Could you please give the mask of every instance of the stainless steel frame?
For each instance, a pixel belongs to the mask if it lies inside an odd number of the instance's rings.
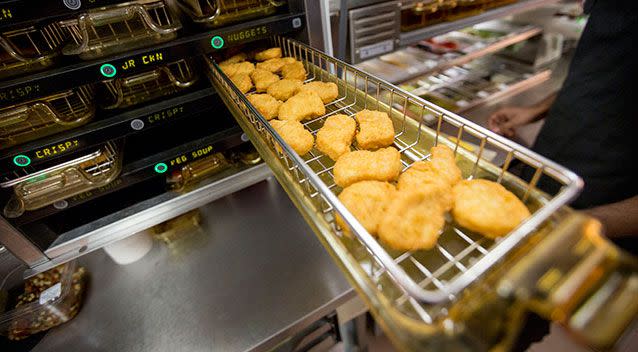
[[[343,239],[342,233],[334,221],[336,216],[342,217],[356,237],[372,255],[374,262],[365,271],[375,283],[386,270],[408,298],[431,304],[448,302],[492,267],[561,208],[577,195],[582,187],[582,180],[572,172],[547,159],[456,115],[411,95],[388,83],[370,76],[366,73],[293,40],[277,37],[273,42],[282,48],[286,56],[292,56],[304,62],[311,80],[333,81],[339,86],[340,97],[327,106],[328,114],[304,123],[311,132],[316,133],[327,116],[339,113],[351,115],[364,108],[374,108],[386,111],[394,118],[396,132],[395,145],[403,155],[403,162],[406,169],[414,161],[427,159],[429,147],[441,143],[451,146],[461,159],[460,163],[466,177],[491,178],[511,189],[530,205],[534,214],[511,233],[493,244],[466,233],[456,226],[446,231],[456,238],[454,243],[465,243],[465,248],[459,252],[438,244],[436,252],[420,253],[392,253],[384,248],[370,235],[337,198],[334,192],[339,190],[332,180],[332,164],[321,154],[314,150],[304,159],[292,150],[223,73],[215,62],[211,63],[213,80],[232,100],[244,114],[247,121],[276,154],[278,160],[288,171],[288,176],[294,181],[321,218],[308,216],[312,222],[328,222],[318,227],[330,227],[336,236]],[[403,107],[402,112],[413,106],[421,110],[421,117],[430,114],[438,117],[436,129],[429,129],[422,121],[414,121],[394,108],[395,104]],[[530,184],[520,180],[507,171],[514,158],[536,170]],[[507,153],[505,165],[498,167],[480,157],[487,146]],[[549,177],[563,186],[556,195],[547,195],[534,188],[541,177]],[[466,139],[477,139],[480,148],[477,154],[470,153],[459,146],[459,141]],[[428,268],[427,257],[439,252],[446,258],[446,262]],[[456,144],[444,137],[444,132],[455,131]],[[406,273],[406,263],[416,268],[418,275]],[[424,320],[432,320],[426,316],[422,315]]]

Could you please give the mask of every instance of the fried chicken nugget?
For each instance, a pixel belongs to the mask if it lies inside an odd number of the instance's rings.
[[[383,112],[366,109],[356,113],[355,117],[359,124],[359,131],[356,136],[356,140],[359,147],[363,149],[376,149],[386,147],[392,145],[394,138],[394,128],[392,122],[387,113]]]
[[[313,92],[300,92],[290,98],[280,106],[279,117],[282,120],[293,120],[300,121],[320,116],[325,114],[325,107],[319,96]]]
[[[255,69],[254,64],[250,62],[241,62],[237,63],[232,63],[219,66],[225,74],[230,77],[237,74],[251,74]]]
[[[306,71],[302,62],[296,61],[293,63],[287,64],[282,67],[281,72],[283,78],[292,79],[305,80],[307,75]]]
[[[300,122],[293,120],[284,121],[276,120],[271,120],[270,122],[273,127],[290,147],[301,156],[305,155],[312,149],[314,142],[314,136],[307,130],[304,127]]]
[[[339,194],[338,198],[372,236],[376,236],[378,232],[378,227],[389,202],[393,197],[396,191],[395,187],[391,184],[387,182],[373,181],[362,181],[353,184],[347,187]],[[350,229],[342,218],[338,216],[336,219],[337,223],[346,234],[351,235]]]
[[[252,89],[253,85],[251,79],[249,75],[244,73],[239,73],[241,74],[236,74],[229,77],[231,80],[238,88],[242,93],[246,93]]]
[[[508,234],[530,215],[528,208],[512,193],[498,183],[481,179],[463,180],[453,187],[454,204],[452,214],[458,224],[468,229],[481,234],[489,238],[495,238]]]
[[[279,78],[277,75],[265,70],[259,69],[255,69],[250,75],[254,83],[257,92],[263,92],[267,91],[268,87],[279,80]]]
[[[411,192],[399,190],[387,206],[378,228],[378,233],[380,240],[395,250],[409,250],[430,249],[435,246],[445,223],[445,210],[444,205],[448,204],[445,200],[445,188],[434,187],[424,191]]]
[[[267,94],[252,94],[247,97],[251,104],[268,120],[272,120],[278,116],[278,112],[282,102]]]
[[[282,56],[282,52],[281,48],[277,47],[273,47],[257,53],[255,55],[255,60],[260,61],[265,61],[271,59],[277,58],[281,58]]]
[[[275,73],[279,73],[284,65],[296,62],[297,60],[291,57],[285,57],[283,58],[275,58],[264,61],[256,64],[256,68],[262,69]]]
[[[335,100],[338,96],[338,88],[336,84],[332,82],[313,81],[305,84],[301,87],[300,91],[313,91],[317,93],[321,98],[324,104],[327,104]]]
[[[296,94],[303,84],[300,80],[283,79],[274,83],[268,87],[267,92],[269,94],[277,99],[285,102],[291,97]]]
[[[453,151],[449,147],[442,145],[431,148],[431,156],[429,161],[419,161],[414,163],[405,171],[400,175],[397,187],[401,190],[414,189],[433,184],[444,184],[452,187],[462,179],[461,171],[456,164]]]
[[[339,157],[334,166],[333,170],[335,183],[342,187],[346,187],[356,182],[367,180],[388,181],[393,181],[397,179],[401,170],[400,152],[392,147],[372,151],[360,150],[347,152]]]
[[[317,133],[316,140],[317,149],[331,158],[331,159],[336,161],[339,157],[349,151],[356,131],[356,122],[352,118],[342,114],[339,114],[328,117],[321,128]]]
[[[244,53],[239,53],[219,63],[220,66],[229,64],[238,63],[245,61],[248,59],[247,55]]]

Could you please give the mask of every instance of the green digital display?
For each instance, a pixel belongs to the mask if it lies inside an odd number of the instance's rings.
[[[21,167],[25,167],[29,165],[31,163],[31,159],[28,156],[24,155],[18,155],[13,158],[13,160],[14,164]]]
[[[214,36],[211,40],[211,46],[216,49],[221,49],[224,45],[224,41],[222,37],[220,36]]]
[[[155,172],[159,173],[160,174],[165,173],[168,169],[167,165],[164,163],[157,163],[154,168]]]
[[[116,67],[111,64],[107,64],[109,63],[101,65],[100,69],[100,73],[104,76],[108,78],[111,78],[115,76],[117,72],[117,71]]]

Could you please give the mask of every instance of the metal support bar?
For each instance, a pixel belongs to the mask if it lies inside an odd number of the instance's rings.
[[[15,256],[27,265],[31,267],[48,262],[50,260],[45,255],[38,247],[25,237],[16,229],[9,224],[6,219],[0,216],[0,243]]]

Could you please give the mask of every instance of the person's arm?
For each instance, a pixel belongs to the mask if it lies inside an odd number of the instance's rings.
[[[516,128],[539,120],[545,117],[548,111],[556,99],[556,94],[552,94],[534,105],[526,107],[505,107],[500,109],[491,115],[488,120],[488,128],[496,133],[503,135],[510,138],[514,136]]]
[[[609,237],[617,237],[625,235],[638,235],[638,195],[619,202],[604,205],[585,210],[585,212],[601,221],[605,229],[605,234]]]

